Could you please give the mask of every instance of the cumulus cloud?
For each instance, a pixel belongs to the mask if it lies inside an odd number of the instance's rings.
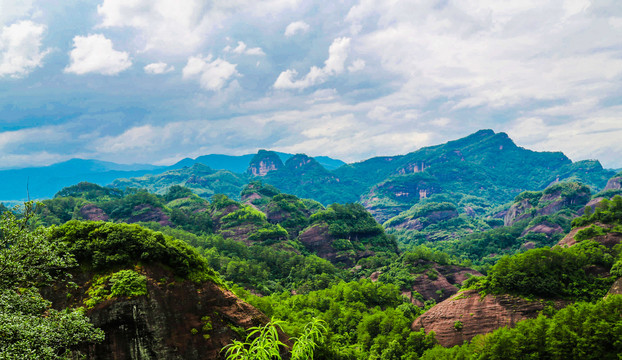
[[[13,77],[22,77],[28,74],[38,67],[42,66],[43,59],[50,51],[50,49],[42,50],[42,37],[46,29],[45,25],[37,24],[29,20],[25,20],[3,27],[0,31],[0,77],[8,76]]]
[[[174,71],[174,66],[168,64],[163,62],[158,62],[156,63],[152,63],[145,66],[144,69],[145,73],[152,74],[162,74]]]
[[[329,48],[329,57],[325,62],[324,67],[320,68],[313,66],[309,71],[302,79],[296,80],[298,73],[295,69],[288,69],[280,74],[274,84],[274,89],[304,89],[311,86],[325,82],[328,77],[340,74],[344,71],[344,65],[347,58],[351,39],[346,37],[343,37],[335,39]]]
[[[225,22],[232,18],[268,16],[272,17],[282,10],[295,8],[301,0],[277,0],[255,1],[249,0],[227,1],[178,0],[105,0],[97,9],[98,13],[102,19],[100,26],[106,28],[132,28],[137,30],[136,41],[141,44],[143,51],[157,51],[169,54],[179,54],[186,55],[196,51],[210,38],[210,34],[222,27]]]
[[[237,46],[234,48],[230,47],[232,46],[227,45],[224,49],[225,52],[232,52],[236,54],[242,54],[260,56],[264,56],[265,54],[261,48],[260,47],[248,48],[246,44],[242,41],[238,41]]]
[[[73,39],[73,48],[70,54],[70,64],[63,70],[67,73],[73,73],[79,75],[83,75],[89,73],[95,73],[105,75],[115,75],[129,68],[132,64],[127,52],[118,51],[113,49],[113,43],[103,35],[99,34],[84,36],[75,36]]]
[[[310,28],[310,27],[306,22],[302,21],[298,21],[290,23],[287,27],[284,34],[286,37],[290,37],[295,35],[299,33],[306,33]]]
[[[349,66],[348,67],[348,71],[351,72],[356,72],[364,69],[366,65],[365,61],[361,59],[357,59]]]
[[[200,56],[196,57],[190,57],[182,72],[184,79],[198,79],[201,87],[208,90],[217,91],[224,87],[232,77],[240,75],[236,70],[237,64],[232,64],[220,58],[218,58],[213,60],[212,54],[204,58]]]

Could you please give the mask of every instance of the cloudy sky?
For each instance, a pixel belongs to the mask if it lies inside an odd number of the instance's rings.
[[[609,168],[622,168],[622,7],[617,0],[594,1],[394,0],[315,1],[305,0],[0,0],[0,168],[44,165],[77,157],[128,163],[170,164],[180,159],[213,153],[246,154],[261,148],[336,157],[349,162],[379,155],[401,154],[464,136],[483,128],[507,132],[518,145],[535,150],[562,151],[574,160],[597,158]]]

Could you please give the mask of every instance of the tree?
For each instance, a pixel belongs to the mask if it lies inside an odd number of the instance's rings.
[[[40,295],[38,287],[59,279],[66,274],[66,269],[75,265],[75,261],[62,244],[50,240],[46,229],[40,228],[31,230],[29,225],[35,209],[35,203],[26,202],[20,217],[16,215],[17,210],[4,212],[0,218],[0,359],[71,359],[76,355],[78,346],[103,340],[103,331],[94,328],[85,315],[83,309],[67,309],[59,311],[51,308],[51,303]]]

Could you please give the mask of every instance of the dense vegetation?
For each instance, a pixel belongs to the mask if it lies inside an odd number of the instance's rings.
[[[427,335],[423,332],[414,332],[409,327],[422,310],[404,299],[396,286],[372,282],[367,279],[354,282],[341,282],[328,288],[301,295],[292,295],[286,292],[265,297],[247,296],[247,300],[268,315],[283,320],[283,328],[287,333],[297,336],[303,333],[305,324],[313,318],[319,318],[325,322],[328,330],[325,341],[317,348],[317,358],[326,359],[417,359],[423,352],[435,344],[434,335]]]
[[[374,159],[329,171],[305,155],[294,155],[263,178],[217,171],[199,165],[161,175],[129,180],[113,189],[83,182],[63,190],[36,212],[29,230],[41,225],[52,227],[29,231],[49,243],[50,263],[37,254],[0,269],[1,314],[19,314],[0,330],[15,332],[17,321],[47,322],[57,327],[57,313],[70,319],[67,330],[79,325],[86,331],[72,343],[59,343],[52,351],[63,356],[77,345],[102,338],[79,311],[54,312],[35,287],[58,277],[78,261],[83,271],[93,274],[83,305],[90,309],[104,300],[145,295],[147,284],[139,266],[151,263],[170,269],[178,279],[208,280],[228,287],[279,323],[285,333],[300,339],[308,338],[308,323],[325,324],[325,336],[313,344],[315,359],[347,359],[496,358],[501,356],[555,358],[572,357],[558,347],[574,346],[582,355],[591,352],[605,358],[619,349],[619,343],[595,339],[619,336],[620,297],[602,298],[622,272],[622,245],[613,245],[622,233],[622,196],[582,210],[591,197],[591,187],[602,186],[605,172],[597,162],[572,163],[560,153],[534,153],[515,146],[506,136],[485,131],[460,140],[402,156]],[[414,319],[443,298],[420,295],[413,287],[446,282],[439,269],[456,269],[462,266],[474,267],[487,275],[455,283],[455,287],[478,289],[482,294],[513,294],[529,299],[583,301],[556,313],[551,307],[542,316],[449,350],[436,347],[435,335],[410,329]],[[239,354],[250,349],[263,338],[240,332]],[[569,248],[552,247],[573,227],[577,244]],[[0,250],[0,255],[25,251],[17,241],[8,241]],[[582,179],[586,184],[563,181],[544,188],[555,179],[551,170],[555,168],[561,179]],[[52,340],[43,337],[39,346],[30,337],[30,347],[44,349]],[[324,205],[337,198],[363,202]],[[387,221],[381,226],[366,208]],[[313,198],[303,199],[280,190]],[[2,345],[11,347],[17,337]],[[155,194],[132,186],[146,187]]]
[[[53,241],[47,236],[47,231],[41,228],[31,231],[29,227],[33,204],[27,203],[20,219],[12,211],[5,211],[0,220],[0,359],[73,359],[79,355],[78,348],[94,342],[103,341],[104,335],[101,330],[95,329],[81,309],[71,309],[57,310],[51,308],[51,302],[43,298],[40,293],[40,287],[50,284],[54,281],[65,278],[66,272],[77,263],[64,246]]]
[[[503,360],[508,359],[553,359],[557,360],[574,359],[618,359],[622,351],[622,324],[620,319],[622,315],[622,295],[612,295],[593,303],[581,302],[568,306],[550,317],[542,314],[535,319],[520,322],[512,329],[505,327],[488,334],[475,337],[471,342],[448,349],[438,346],[424,353],[421,358],[426,360],[475,359]]]

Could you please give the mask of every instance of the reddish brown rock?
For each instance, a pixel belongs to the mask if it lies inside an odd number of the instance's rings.
[[[521,234],[521,237],[529,233],[541,233],[546,235],[550,237],[555,234],[562,233],[564,232],[563,228],[560,225],[547,222],[542,223],[538,224],[525,229]]]
[[[144,204],[142,205],[138,205],[135,207],[133,213],[136,214],[132,216],[125,222],[129,223],[144,222],[156,222],[164,226],[172,226],[169,216],[164,213],[162,209],[154,207],[148,204]]]
[[[622,233],[611,232],[601,236],[597,236],[591,239],[609,248],[611,248],[616,245],[622,242]],[[578,242],[575,239],[576,234],[581,230],[586,229],[592,225],[586,226],[572,229],[565,237],[556,244],[556,246],[567,247],[572,246]],[[593,225],[599,226],[606,229],[611,229],[613,226],[600,223],[596,223]]]
[[[434,299],[436,302],[446,299],[459,291],[458,286],[471,276],[483,276],[480,272],[469,268],[452,265],[441,266],[435,265],[426,272],[417,277],[413,283],[412,290],[418,292],[426,300]]]
[[[545,305],[545,301],[528,301],[521,298],[508,295],[487,295],[482,298],[476,290],[467,290],[459,293],[433,307],[414,321],[412,326],[413,330],[425,329],[426,334],[433,330],[440,345],[447,347],[461,344],[472,339],[476,335],[490,332],[504,326],[514,326],[518,321],[536,317]],[[456,324],[459,322],[463,325],[459,330]]]
[[[619,176],[609,179],[603,191],[609,190],[613,190],[622,189],[622,177]]]
[[[91,221],[105,221],[109,220],[109,216],[100,208],[92,204],[85,204],[80,210],[80,214],[83,219]]]

